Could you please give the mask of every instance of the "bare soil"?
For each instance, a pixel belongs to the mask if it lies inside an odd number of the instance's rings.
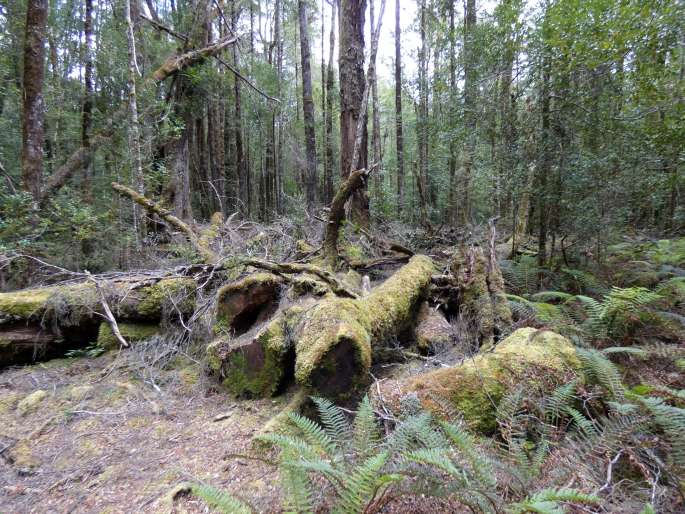
[[[205,377],[198,363],[178,357],[169,369],[156,372],[154,385],[141,379],[141,375],[114,352],[97,358],[60,359],[28,366],[0,370],[0,513],[66,513],[209,512],[201,502],[184,497],[172,503],[169,493],[181,483],[199,481],[223,488],[252,505],[258,512],[278,512],[279,493],[276,470],[262,463],[226,457],[231,454],[248,452],[253,434],[283,406],[287,398],[260,400],[234,400]]]

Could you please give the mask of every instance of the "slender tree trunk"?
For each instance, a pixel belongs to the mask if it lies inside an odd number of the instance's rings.
[[[476,130],[476,105],[477,85],[474,36],[477,21],[476,12],[476,0],[466,0],[466,5],[464,39],[464,115],[466,132],[464,153],[462,185],[463,193],[461,202],[461,222],[465,224],[470,220],[471,210],[470,201],[470,185],[474,160],[477,137]]]
[[[27,6],[24,49],[23,96],[22,149],[22,187],[32,195],[36,207],[41,200],[41,186],[43,170],[44,111],[43,88],[45,52],[45,45],[47,37],[47,20],[48,4],[47,0],[29,0]]]
[[[93,93],[93,21],[92,17],[93,9],[93,0],[85,0],[84,31],[84,94],[82,104],[82,145],[87,151],[90,147],[90,135],[92,123]],[[92,160],[83,170],[82,192],[84,201],[92,204]]]
[[[276,148],[275,159],[276,176],[275,177],[275,208],[278,213],[282,212],[283,182],[283,171],[284,167],[283,158],[283,120],[281,112],[281,108],[279,105],[275,122],[276,126],[275,144]],[[283,14],[282,4],[281,0],[276,0],[275,14],[276,22],[274,32],[274,36],[276,43],[276,54],[277,94],[280,98],[282,92],[283,62],[282,18]]]
[[[451,133],[449,143],[449,159],[448,164],[450,180],[448,208],[449,213],[448,218],[453,225],[457,223],[458,219],[457,213],[458,207],[456,189],[457,191],[457,179],[456,175],[457,167],[457,137],[454,124],[457,117],[457,108],[458,88],[456,72],[457,51],[456,46],[455,12],[454,0],[448,0],[450,53],[449,60],[449,77],[450,91],[449,95],[450,103],[450,123]]]
[[[242,116],[241,93],[241,86],[240,79],[234,75],[234,132],[235,148],[236,170],[236,178],[238,186],[238,191],[239,209],[244,216],[249,216],[251,209],[251,205],[248,170],[242,136]],[[236,6],[236,0],[232,1],[232,29],[235,34],[237,29],[238,13]],[[238,66],[238,55],[237,45],[233,45],[233,65],[237,70]]]
[[[368,139],[365,113],[362,122],[361,144],[359,148],[359,158],[357,162],[353,161],[357,125],[359,120],[365,84],[364,59],[364,16],[367,0],[341,0],[339,22],[340,43],[339,48],[339,63],[341,106],[341,145],[340,149],[341,173],[343,179],[347,178],[351,171],[367,168],[368,158]],[[365,184],[353,192],[350,202],[351,220],[361,227],[369,227],[369,201]]]
[[[326,172],[325,181],[325,202],[327,206],[333,201],[333,170],[335,169],[334,160],[333,135],[333,105],[334,69],[333,65],[335,41],[335,28],[336,8],[337,2],[333,1],[331,5],[331,23],[329,39],[329,54],[326,81],[326,102],[325,135]]]
[[[537,207],[538,223],[538,266],[542,267],[546,265],[547,259],[548,215],[548,207],[547,203],[548,189],[548,176],[550,172],[551,161],[550,120],[550,80],[549,63],[546,56],[543,59],[541,98],[541,137],[540,160],[538,184],[538,203]]]
[[[396,0],[395,7],[395,113],[396,141],[397,181],[397,216],[401,216],[404,204],[404,159],[403,136],[402,99],[401,32],[400,15],[400,0]]]
[[[420,7],[420,30],[421,46],[419,52],[419,103],[417,111],[417,131],[418,165],[417,186],[419,190],[421,206],[421,224],[427,227],[427,209],[428,193],[427,189],[428,179],[428,88],[427,71],[428,65],[426,35],[426,4],[425,0],[421,0]]]
[[[144,196],[145,192],[140,143],[140,130],[138,114],[136,87],[136,75],[137,71],[134,29],[131,17],[130,0],[125,0],[125,18],[127,26],[128,56],[128,91],[129,125],[128,131],[129,149],[132,158],[133,182],[138,193]],[[139,206],[134,203],[133,210],[134,221],[137,237],[137,244],[140,245],[141,238],[145,236],[146,230],[142,212]]]
[[[372,139],[373,163],[377,165],[377,169],[374,172],[375,200],[379,208],[382,204],[383,198],[383,178],[381,158],[380,114],[379,109],[378,87],[375,63],[372,63],[372,69],[370,78],[372,91]],[[375,19],[374,0],[369,0],[370,12],[370,24],[372,28],[375,27]]]
[[[303,108],[306,155],[306,171],[305,182],[307,205],[310,210],[317,202],[317,168],[316,149],[315,128],[314,107],[312,87],[311,63],[307,9],[305,0],[298,0],[298,15],[300,31],[300,41],[302,72],[302,86]]]

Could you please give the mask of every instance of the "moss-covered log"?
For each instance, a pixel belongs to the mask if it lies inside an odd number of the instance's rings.
[[[491,348],[499,336],[506,332],[512,321],[511,312],[505,295],[503,278],[495,257],[492,253],[488,258],[480,247],[473,246],[468,248],[457,249],[450,262],[450,270],[452,290],[457,293],[449,300],[453,308],[457,310],[477,335],[481,346],[485,348]]]
[[[215,332],[234,336],[239,336],[247,332],[252,326],[263,322],[273,315],[277,310],[283,290],[284,280],[280,277],[271,273],[253,273],[240,280],[222,286],[217,293],[217,306]]]
[[[293,306],[283,311],[259,329],[232,340],[229,336],[222,336],[207,346],[207,362],[211,372],[218,376],[227,389],[236,396],[261,397],[272,396],[282,389],[288,377],[292,378],[294,362],[294,343],[290,328],[295,325],[305,312],[308,306],[303,304]]]
[[[93,281],[51,286],[5,293],[0,294],[0,366],[34,360],[44,354],[54,353],[61,346],[93,342],[97,339],[103,311],[100,297]],[[162,319],[174,320],[192,314],[195,307],[196,283],[192,278],[176,277],[160,279],[139,276],[118,280],[100,281],[100,287],[116,319],[121,321],[150,323],[158,325]]]
[[[450,368],[444,368],[398,380],[383,381],[371,388],[370,393],[375,402],[395,413],[400,414],[403,399],[410,396],[416,396],[423,407],[441,417],[449,417],[450,413],[445,409],[458,411],[467,423],[475,430],[485,433],[493,432],[496,428],[496,409],[503,396],[514,387],[521,387],[544,394],[565,383],[581,368],[573,345],[565,338],[551,331],[543,331],[532,328],[523,328],[516,331],[497,345],[492,352],[481,353],[457,366]]]
[[[453,331],[451,325],[440,311],[430,306],[428,302],[422,302],[419,308],[416,320],[415,337],[418,349],[425,353],[437,353],[449,347],[453,341]]]
[[[418,305],[426,294],[434,267],[431,259],[425,256],[415,256],[402,268],[363,299],[330,298],[322,300],[306,313],[296,328],[296,350],[295,377],[298,383],[319,394],[333,398],[343,396],[367,380],[372,360],[373,346],[387,341],[398,336],[412,324]]]

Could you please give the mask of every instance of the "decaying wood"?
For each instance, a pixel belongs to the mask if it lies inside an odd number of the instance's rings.
[[[179,230],[185,235],[192,246],[206,263],[212,263],[217,261],[218,257],[216,253],[212,251],[206,243],[206,241],[202,241],[198,235],[189,225],[155,202],[128,187],[112,181],[112,188],[124,195],[130,198],[139,205],[143,207],[150,212],[155,214],[165,221]]]
[[[156,81],[161,82],[170,76],[189,67],[199,63],[219,53],[224,49],[237,41],[237,38],[230,36],[221,39],[203,48],[197,49],[181,54],[176,54],[168,57],[164,63],[154,72],[153,76]]]
[[[283,380],[292,375],[286,371],[293,367],[296,382],[311,393],[336,398],[351,394],[367,380],[375,349],[396,338],[413,323],[417,307],[427,291],[433,269],[433,262],[426,256],[415,256],[411,261],[365,297],[355,299],[329,296],[317,301],[309,300],[297,303],[278,313],[257,331],[249,333],[233,342],[229,339],[217,340],[208,348],[209,366],[221,375],[224,383],[230,390],[239,395],[262,396],[273,394],[284,386]]]
[[[493,352],[482,352],[474,357],[465,359],[461,364],[395,380],[385,380],[369,390],[369,395],[377,405],[381,403],[394,414],[401,414],[403,398],[414,397],[418,399],[422,407],[440,417],[447,418],[460,415],[472,429],[484,433],[491,433],[497,428],[496,413],[500,400],[514,387],[525,387],[542,395],[547,394],[570,379],[581,366],[574,347],[566,338],[550,331],[542,331],[532,328],[524,328],[518,330],[497,345]]]
[[[325,230],[324,242],[323,246],[325,262],[334,270],[338,260],[338,244],[340,227],[345,217],[345,205],[355,190],[361,187],[365,184],[369,174],[366,169],[353,171],[345,181],[341,184],[332,201]]]

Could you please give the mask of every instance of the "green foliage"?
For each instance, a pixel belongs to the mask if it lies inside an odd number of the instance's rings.
[[[573,489],[545,489],[535,494],[524,501],[511,505],[508,510],[511,514],[521,514],[529,512],[541,514],[561,514],[565,511],[561,508],[565,503],[570,503],[582,505],[596,505],[600,503],[598,496],[585,494]]]
[[[79,348],[70,350],[65,353],[65,357],[70,358],[80,358],[85,357],[94,358],[100,356],[107,350],[96,343],[93,343],[83,348]]]
[[[252,509],[242,502],[221,490],[206,484],[193,484],[190,491],[193,495],[204,501],[210,507],[222,514],[252,514]]]

